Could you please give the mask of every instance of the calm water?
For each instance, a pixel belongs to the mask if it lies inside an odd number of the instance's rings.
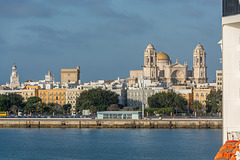
[[[164,160],[213,160],[215,155],[221,147],[222,137],[222,130],[218,129],[170,129],[0,129],[0,138],[1,136],[0,149],[1,159],[16,160],[22,159],[26,160],[41,159],[48,159],[75,160],[79,159],[83,160],[92,159],[97,160],[101,159],[122,160],[155,160],[159,159]]]

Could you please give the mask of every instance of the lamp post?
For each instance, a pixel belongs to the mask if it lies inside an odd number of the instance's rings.
[[[143,69],[142,82],[143,80],[142,85],[143,83],[142,90],[142,119],[144,119],[144,107],[145,109],[144,104],[144,67],[146,66],[142,65],[141,66]]]

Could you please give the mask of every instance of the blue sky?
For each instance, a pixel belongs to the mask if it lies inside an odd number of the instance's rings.
[[[49,69],[54,73],[56,81],[60,81],[60,72],[61,68],[75,68],[79,64],[82,83],[102,79],[116,79],[117,77],[126,78],[129,76],[129,70],[134,70],[141,69],[144,51],[148,44],[152,43],[158,52],[162,51],[168,54],[171,58],[174,64],[177,58],[182,65],[186,60],[188,64],[188,69],[192,69],[192,58],[193,50],[199,42],[201,43],[207,52],[207,57],[208,75],[209,81],[215,80],[215,71],[222,68],[219,62],[221,55],[221,51],[217,43],[221,38],[221,0],[44,0],[0,0],[0,84],[4,84],[9,81],[12,66],[14,62],[16,63],[21,82],[31,79],[35,81],[42,79]]]

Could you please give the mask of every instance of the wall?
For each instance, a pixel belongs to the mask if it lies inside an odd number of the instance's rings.
[[[206,128],[211,128],[218,129],[222,128],[222,120],[104,120],[78,119],[74,118],[74,119],[70,118],[66,119],[61,118],[61,119],[56,118],[52,119],[41,119],[33,118],[35,119],[25,118],[18,119],[16,118],[12,119],[0,118],[0,128],[152,128],[161,129],[166,128],[170,129],[185,128],[195,129]]]

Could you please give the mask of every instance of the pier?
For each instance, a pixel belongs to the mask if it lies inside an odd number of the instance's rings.
[[[214,129],[222,129],[222,119],[174,119],[152,120],[101,120],[93,119],[71,118],[0,118],[0,128],[138,128],[161,129],[207,129],[205,128]]]

